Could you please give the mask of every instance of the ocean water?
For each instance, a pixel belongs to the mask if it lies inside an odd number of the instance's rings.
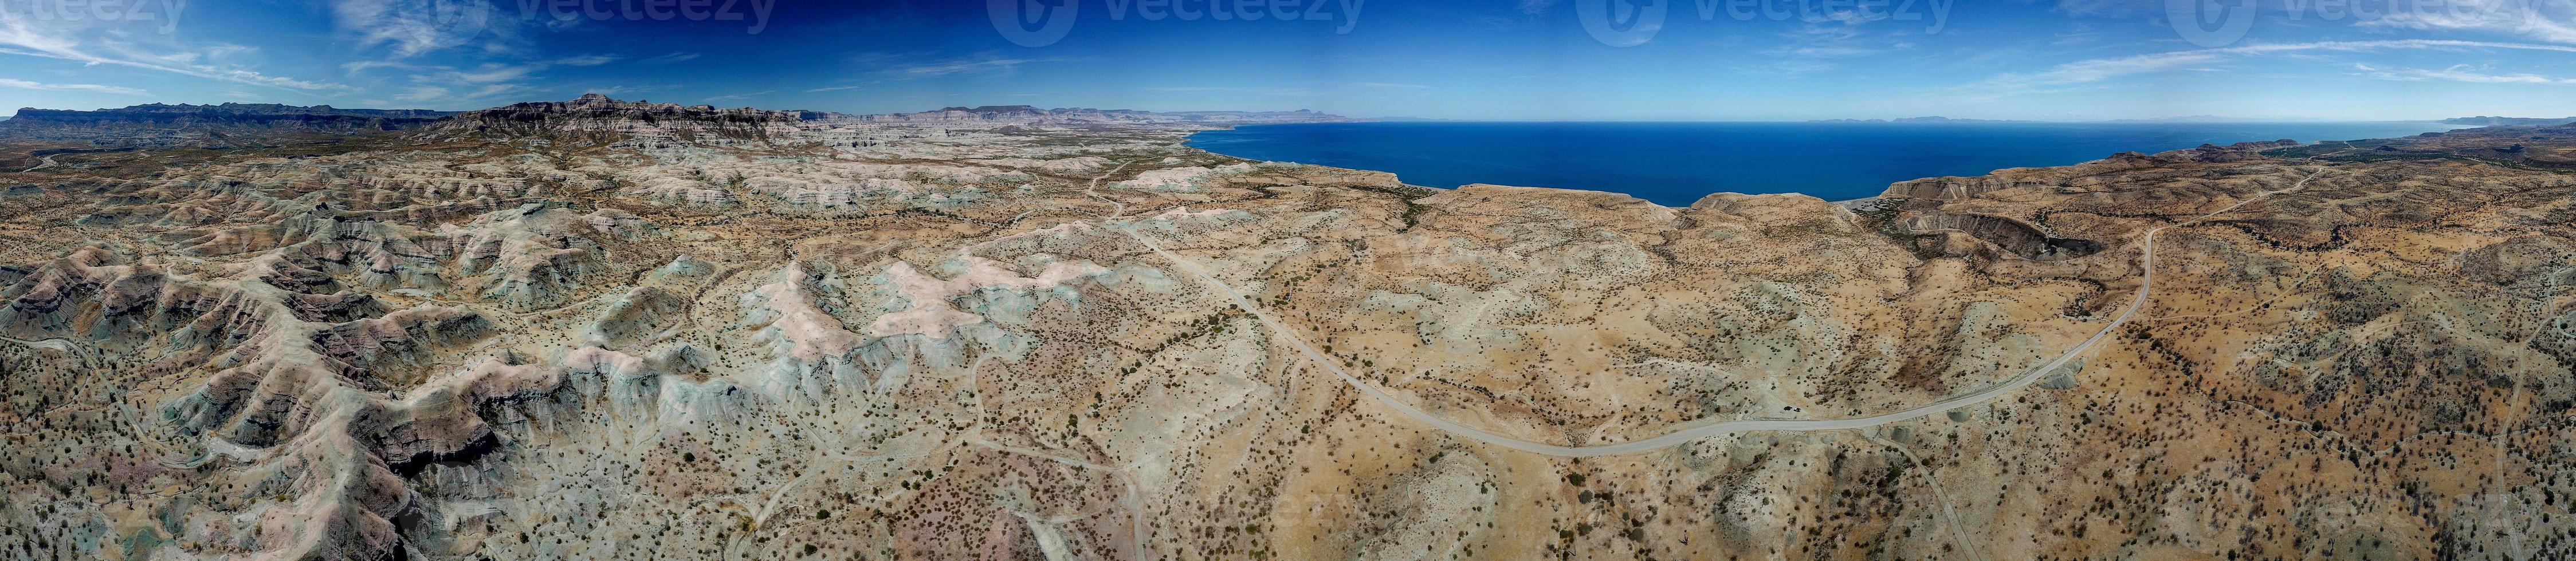
[[[1622,192],[1668,206],[1685,206],[1711,193],[1804,193],[1832,201],[1877,196],[1892,182],[1948,175],[1972,176],[2003,168],[2065,165],[2099,159],[2124,151],[2151,152],[2246,141],[2292,139],[2307,142],[2397,137],[2464,127],[2416,122],[2290,123],[1811,123],[1733,122],[1654,123],[1614,122],[1372,122],[1248,126],[1193,134],[1189,144],[1212,152],[1250,159],[1293,162],[1392,172],[1408,184],[1448,188],[1475,182]]]

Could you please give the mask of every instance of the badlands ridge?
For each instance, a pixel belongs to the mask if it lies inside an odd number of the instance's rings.
[[[1185,135],[1217,126],[1339,119],[1309,112],[1188,114],[994,107],[869,116],[627,102],[592,96],[446,115],[191,109],[11,121],[2,133],[0,236],[0,559],[1002,559],[2551,558],[2576,555],[2576,427],[2576,175],[2576,126],[2492,128],[2380,141],[2241,144],[1900,183],[1855,210],[1805,196],[1716,194],[1680,209],[1609,193],[1482,185],[1435,191],[1377,172],[1240,160],[1185,147]],[[1915,409],[1923,415],[1836,425],[1740,423],[1859,419]]]

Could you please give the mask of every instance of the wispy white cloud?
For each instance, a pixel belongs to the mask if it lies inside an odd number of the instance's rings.
[[[2439,70],[2408,68],[2383,68],[2357,63],[2356,68],[2366,76],[2378,79],[2398,81],[2450,81],[2476,83],[2511,84],[2576,84],[2576,79],[2558,78],[2526,73],[2500,74],[2490,73],[2472,65],[2456,65]]]
[[[334,0],[330,7],[335,25],[364,48],[387,47],[394,58],[407,58],[430,52],[475,44],[486,51],[501,50],[501,43],[516,35],[511,27],[517,23],[501,13],[490,3],[479,0]]]
[[[1913,49],[1916,43],[1869,34],[1862,25],[1871,20],[1864,18],[1844,18],[1804,24],[1798,28],[1778,35],[1781,39],[1776,45],[1759,51],[1762,57],[1749,59],[1747,71],[1762,74],[1781,74],[1790,75],[1833,70],[1843,67],[1844,60],[1889,54]]]
[[[2398,2],[2407,9],[2390,9],[2385,16],[2356,22],[2359,26],[2454,32],[2471,31],[2512,35],[2556,43],[2576,43],[2576,3],[2557,1],[2511,0],[2446,0],[2441,2]]]
[[[487,63],[472,70],[450,71],[441,73],[438,79],[442,80],[482,84],[504,82],[525,78],[543,67],[538,65],[514,65],[495,63]]]
[[[662,65],[690,61],[701,57],[702,53],[692,52],[674,52],[668,54],[637,60],[636,64],[647,65]]]
[[[0,86],[25,89],[55,90],[62,91],[84,91],[109,94],[140,95],[149,93],[141,89],[117,86],[90,84],[65,84],[45,83],[9,78],[0,78]]]
[[[353,74],[372,69],[395,69],[409,71],[408,82],[393,98],[408,101],[442,101],[457,105],[472,105],[509,101],[496,98],[505,94],[518,94],[537,91],[548,80],[539,73],[557,66],[588,66],[613,61],[616,57],[604,55],[586,55],[555,60],[521,63],[488,62],[468,67],[416,64],[397,61],[361,61],[342,64]]]
[[[907,78],[920,78],[944,76],[959,74],[1006,74],[1014,72],[1022,65],[1034,63],[1055,62],[1065,60],[1060,58],[1046,58],[1038,59],[987,56],[976,58],[957,59],[900,66],[887,70],[891,75]]]
[[[417,102],[442,102],[444,107],[458,107],[480,105],[497,105],[511,100],[502,98],[536,91],[536,73],[553,63],[514,64],[486,63],[475,67],[462,69],[444,66],[404,66],[420,72],[409,77],[411,84],[393,95],[394,99]]]
[[[461,92],[444,86],[428,85],[414,85],[393,96],[395,99],[418,102],[444,102],[451,107],[473,105],[478,102],[489,103],[507,95],[513,95],[528,90],[524,86],[513,84],[493,84]]]
[[[2082,16],[2128,16],[2160,12],[2164,9],[2168,0],[2058,0],[2054,6],[2057,11],[2071,15]]]
[[[156,50],[119,38],[118,34],[82,28],[56,25],[36,26],[27,18],[0,17],[0,47],[0,54],[69,60],[91,65],[108,65],[142,69],[241,84],[313,91],[329,90],[344,91],[354,89],[341,84],[268,75],[232,64],[216,64],[205,61],[231,58],[251,50],[237,45],[219,45],[202,50],[170,49]]]
[[[765,91],[722,95],[705,98],[706,101],[725,101],[745,99],[756,96],[772,93],[773,90],[763,90]]]
[[[2051,44],[2061,46],[2076,45],[2097,42],[2103,34],[2094,29],[2090,24],[2078,23],[2067,31],[2054,34]]]
[[[489,100],[515,94],[528,89],[524,86],[516,84],[494,84],[485,86],[475,91],[464,94],[459,98],[467,100]]]
[[[352,75],[378,68],[387,68],[409,70],[421,70],[421,66],[396,61],[374,60],[344,62],[341,67],[344,71]]]
[[[421,85],[415,85],[393,96],[394,98],[409,101],[428,101],[444,99],[450,96],[451,90],[445,87]]]
[[[1783,34],[1784,44],[1762,51],[1767,55],[1778,57],[1817,58],[1849,58],[1884,54],[1913,48],[1913,43],[1906,41],[1876,40],[1866,35],[1861,28],[1850,22],[1838,24],[1807,24],[1796,30]]]
[[[2520,50],[2576,53],[2576,46],[2546,44],[2418,39],[2405,40],[2339,41],[2253,45],[2093,59],[2067,63],[2039,72],[2001,74],[1965,88],[1992,97],[2015,95],[2058,87],[2097,84],[2128,76],[2161,72],[2212,69],[2222,63],[2253,57],[2294,55],[2323,52],[2362,52],[2400,50]]]

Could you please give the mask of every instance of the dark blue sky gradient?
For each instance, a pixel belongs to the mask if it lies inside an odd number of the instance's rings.
[[[640,0],[579,2],[611,18],[553,19],[549,0],[192,1],[173,11],[169,0],[102,0],[135,5],[106,20],[58,13],[73,0],[0,0],[0,106],[87,108],[149,102],[259,102],[465,109],[599,92],[630,99],[857,112],[913,111],[953,105],[1191,109],[1313,109],[1353,115],[1536,120],[1781,120],[1918,116],[2069,120],[2193,116],[2383,120],[2490,114],[2563,117],[2576,109],[2576,20],[2567,3],[2497,3],[2530,9],[2361,16],[2286,8],[2272,0],[2237,34],[2192,33],[2169,21],[2165,0],[1945,1],[1714,0],[1713,19],[1701,19],[1697,0],[1670,2],[1661,24],[1614,28],[1648,32],[1632,47],[1586,29],[1586,6],[1653,5],[1633,0],[1357,1],[1328,0],[1321,21],[1147,19],[1145,0],[1071,0],[1078,11],[1062,39],[1024,47],[996,28],[987,2],[775,2],[764,21],[751,1],[711,0],[743,20],[627,19],[654,10]],[[1729,17],[1734,2],[1809,9],[1785,19]],[[1184,0],[1185,7],[1241,6],[1257,0]]]

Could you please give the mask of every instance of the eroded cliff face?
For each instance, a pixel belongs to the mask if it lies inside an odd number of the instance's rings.
[[[428,125],[424,139],[471,139],[570,150],[623,143],[628,146],[668,147],[694,143],[717,147],[765,145],[796,130],[793,125],[804,120],[805,112],[713,107],[615,100],[599,94],[589,94],[566,102],[528,102],[458,114]]]
[[[545,132],[495,127],[281,148],[289,154],[128,151],[61,156],[0,198],[0,422],[7,434],[0,472],[0,558],[480,559],[839,558],[1528,558],[2545,557],[2568,554],[2570,360],[2576,360],[2575,180],[2545,165],[2576,148],[2552,128],[2330,146],[2241,145],[1897,184],[1884,205],[1857,213],[1810,197],[1719,194],[1676,209],[1617,194],[1483,185],[1428,191],[1382,173],[1235,160],[1179,146],[1194,126],[1137,117],[1062,125],[1044,115],[752,118],[759,135],[695,134],[582,101],[522,107]],[[2009,383],[2028,372],[2039,382],[1944,414],[1836,431],[1740,431],[1630,454],[1572,459],[1493,446],[1432,425],[1422,414],[1535,444],[1601,447],[1737,419],[1843,419],[1903,410]],[[2127,322],[2063,367],[2035,371],[2123,317]],[[50,145],[11,142],[0,155],[31,160]]]

